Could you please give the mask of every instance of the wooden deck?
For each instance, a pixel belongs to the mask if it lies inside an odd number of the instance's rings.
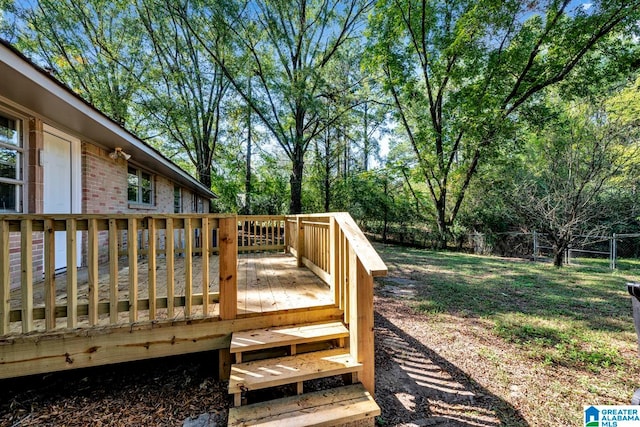
[[[265,313],[277,311],[330,305],[334,303],[330,287],[306,267],[297,267],[296,258],[288,254],[273,252],[242,253],[238,257],[238,314]],[[212,255],[209,260],[210,294],[210,302],[207,315],[203,316],[202,304],[194,304],[191,314],[187,313],[185,307],[176,307],[172,320],[182,320],[192,318],[215,317],[219,316],[219,305],[217,301],[219,270],[218,255]],[[109,265],[103,265],[99,271],[99,303],[109,302],[110,282]],[[148,299],[148,266],[145,260],[138,262],[138,299]],[[156,261],[157,298],[166,297],[166,261],[161,257]],[[174,264],[175,286],[175,295],[184,295],[185,269],[184,258],[177,257]],[[125,256],[118,274],[119,294],[124,300],[129,298],[129,268]],[[202,296],[202,257],[194,257],[192,262],[193,294]],[[86,269],[79,269],[78,274],[78,304],[88,303],[88,275]],[[66,305],[66,274],[62,273],[56,276],[56,305]],[[44,307],[44,282],[34,283],[34,308]],[[10,306],[12,310],[20,309],[21,296],[20,289],[13,289],[11,293]],[[166,309],[159,308],[156,312],[156,320],[168,320]],[[139,322],[149,321],[149,310],[139,310]],[[109,313],[99,315],[99,326],[109,325]],[[78,327],[89,327],[87,316],[80,315],[78,319]],[[44,320],[35,320],[34,325],[36,331],[45,331]],[[21,322],[14,322],[11,326],[11,333],[21,333]],[[66,318],[57,318],[57,326],[63,329],[66,324]],[[128,322],[129,315],[126,311],[120,314],[122,324]]]
[[[373,277],[386,274],[386,267],[348,213],[291,216],[241,216],[221,214],[205,214],[21,215],[0,216],[0,379],[198,352],[218,351],[217,370],[221,378],[229,378],[232,365],[230,346],[235,333],[271,328],[341,323],[349,332],[337,342],[358,365],[357,379],[372,396],[374,389],[373,311]],[[54,244],[61,238],[66,239],[66,274],[56,274]],[[292,378],[299,392],[304,379]],[[291,345],[291,357],[297,354],[297,345]],[[86,269],[77,270],[78,264],[87,265]]]

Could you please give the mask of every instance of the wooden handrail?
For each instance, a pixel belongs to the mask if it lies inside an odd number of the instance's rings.
[[[342,212],[333,214],[336,221],[345,234],[346,238],[354,249],[358,257],[361,261],[365,269],[371,276],[376,277],[386,276],[388,270],[385,264],[351,216],[350,214]]]
[[[299,266],[305,265],[328,284],[334,292],[334,303],[344,311],[344,322],[349,325],[350,334],[349,345],[350,352],[357,361],[363,364],[363,369],[359,379],[370,393],[374,393],[375,384],[374,373],[373,300],[373,277],[387,275],[387,267],[349,214],[345,212],[338,213],[288,216],[286,220],[287,240],[287,249],[297,257]]]

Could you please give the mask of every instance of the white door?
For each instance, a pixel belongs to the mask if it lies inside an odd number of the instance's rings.
[[[43,204],[45,214],[53,214],[58,213],[62,214],[79,213],[79,201],[76,193],[79,186],[77,176],[80,168],[78,151],[79,147],[79,141],[52,128],[46,126],[44,133],[44,148],[41,159],[44,172],[43,178],[44,186],[44,197]],[[60,231],[55,233],[55,269],[65,268],[67,264],[66,237],[66,232]],[[78,235],[78,255],[80,254],[80,240]],[[78,256],[78,267],[81,260]]]

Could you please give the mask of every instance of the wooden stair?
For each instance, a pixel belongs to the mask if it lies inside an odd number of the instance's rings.
[[[333,426],[356,422],[373,422],[373,417],[380,415],[380,409],[361,383],[312,393],[303,394],[303,381],[353,373],[353,378],[357,378],[357,373],[362,371],[362,364],[357,362],[348,350],[344,348],[345,339],[349,337],[349,330],[340,322],[328,322],[239,332],[232,335],[230,352],[236,356],[236,363],[231,366],[229,393],[234,395],[234,406],[229,413],[229,426],[246,426],[250,425],[269,426]],[[298,395],[245,406],[241,406],[243,392],[296,383]],[[289,355],[242,362],[245,353],[250,352],[268,355],[271,348],[289,348]],[[309,348],[310,343],[335,343],[339,348],[299,353],[298,348]]]
[[[371,396],[360,383],[348,386],[269,401],[246,406],[231,408],[229,412],[228,426],[238,427],[251,426],[270,427],[295,426],[332,426],[370,419],[380,414],[380,409]]]
[[[290,354],[296,354],[296,347],[300,344],[305,344],[331,340],[335,339],[339,339],[339,347],[344,347],[344,338],[349,337],[349,330],[340,322],[332,322],[328,323],[317,323],[255,330],[233,333],[230,350],[231,354],[235,354],[236,363],[241,363],[243,353],[269,349],[277,347],[290,347]]]

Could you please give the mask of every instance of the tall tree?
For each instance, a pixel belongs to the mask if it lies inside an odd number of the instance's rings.
[[[465,198],[465,194],[480,165],[505,148],[510,139],[508,133],[517,124],[519,109],[544,89],[563,80],[609,34],[625,25],[637,25],[640,0],[619,0],[596,2],[577,6],[570,0],[531,1],[527,0],[448,0],[442,1],[412,0],[380,0],[370,20],[369,67],[384,72],[384,87],[395,105],[396,118],[410,143],[417,161],[417,168],[427,186],[429,196],[435,206],[437,225],[443,246]]]
[[[271,133],[292,164],[290,179],[290,213],[302,212],[302,184],[306,154],[314,138],[322,133],[325,127],[345,112],[342,108],[335,111],[333,117],[327,120],[324,107],[334,99],[352,91],[353,87],[337,86],[325,78],[324,71],[328,65],[344,47],[345,43],[359,32],[362,20],[369,9],[369,0],[323,0],[261,0],[246,2],[241,13],[232,16],[227,22],[227,28],[235,33],[238,50],[243,52],[242,72],[227,65],[214,50],[210,49],[208,41],[197,33],[193,33],[223,69],[235,88],[249,104],[263,124]],[[250,97],[248,87],[249,78],[253,83]],[[200,18],[206,22],[209,18],[206,12]]]
[[[139,18],[146,32],[149,48],[153,53],[150,67],[143,77],[145,90],[142,103],[153,119],[152,125],[164,134],[164,152],[173,151],[175,155],[186,155],[195,168],[198,180],[210,189],[212,184],[211,173],[216,146],[222,135],[224,127],[224,104],[228,91],[229,84],[220,67],[192,36],[191,32],[184,24],[183,16],[188,17],[194,5],[187,1],[182,2],[159,0],[141,0],[136,3]],[[227,47],[224,33],[219,30],[206,33],[209,49],[214,50],[222,62],[226,56]]]
[[[120,124],[133,131],[139,131],[137,118],[133,118],[131,113],[142,75],[148,67],[148,56],[144,49],[143,32],[139,21],[127,0],[40,0],[34,8],[24,7],[17,11],[27,23],[19,36],[17,44],[20,49],[33,56],[36,61],[41,62],[59,79],[71,87],[87,100]]]

